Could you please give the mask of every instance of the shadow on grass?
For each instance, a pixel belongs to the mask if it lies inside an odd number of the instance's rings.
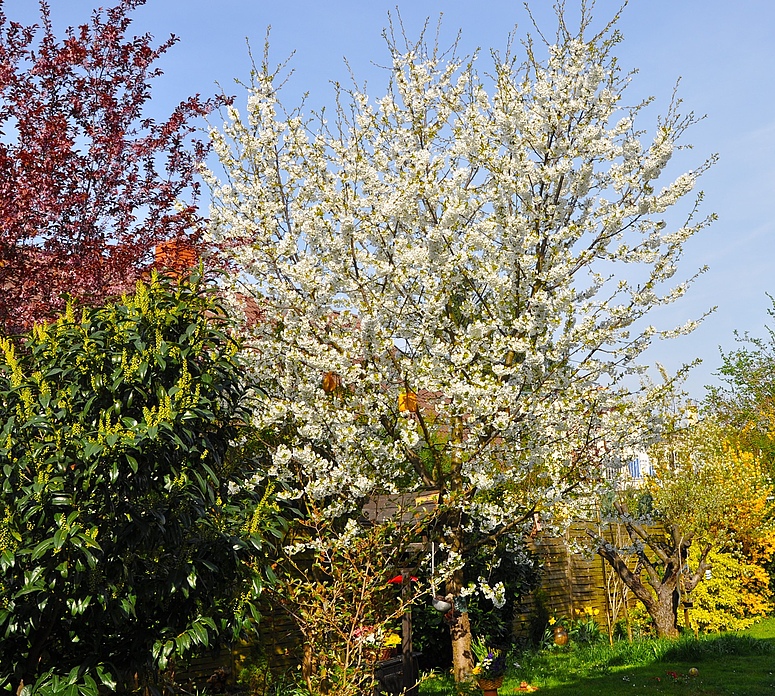
[[[522,666],[512,671],[499,691],[499,696],[515,696],[526,692],[519,687],[522,681],[539,688],[536,693],[554,696],[614,696],[626,694],[659,694],[691,696],[764,696],[775,693],[775,633],[757,638],[747,635],[727,634],[695,638],[688,636],[675,641],[654,640],[580,647],[528,654],[518,658]],[[431,681],[420,693],[429,696],[450,696],[456,692],[452,683],[439,679]],[[471,694],[482,694],[475,688]],[[697,671],[696,676],[691,673],[692,667]]]
[[[728,634],[700,638],[684,637],[677,641],[644,641],[637,643],[583,648],[563,654],[535,655],[536,662],[527,664],[532,684],[539,687],[540,691],[555,696],[582,696],[645,693],[714,696],[762,696],[775,693],[775,639]],[[511,680],[499,694],[505,696],[521,693]]]

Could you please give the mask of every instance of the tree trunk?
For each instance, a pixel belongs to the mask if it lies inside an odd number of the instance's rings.
[[[450,628],[452,648],[453,672],[457,684],[469,679],[473,669],[473,655],[471,649],[472,636],[468,611],[459,611],[459,606],[454,606]],[[451,457],[450,488],[453,494],[459,494],[463,489],[461,476],[462,460],[460,449],[463,441],[463,425],[461,417],[453,417],[451,437]],[[459,509],[451,520],[450,539],[450,546],[453,553],[461,555],[464,547],[464,534],[462,526],[462,514]],[[464,580],[462,568],[454,571],[447,583],[447,591],[458,603]]]
[[[658,637],[677,638],[679,634],[677,626],[678,593],[677,589],[681,565],[680,556],[684,549],[680,548],[669,555],[665,554],[666,567],[661,579],[646,556],[641,556],[641,561],[649,572],[651,589],[641,581],[640,575],[632,572],[625,561],[613,545],[602,538],[598,538],[597,553],[609,563],[623,582],[643,604],[653,621]]]
[[[678,592],[668,591],[660,592],[655,603],[649,612],[654,622],[658,638],[676,638],[680,635],[677,626],[677,606],[674,600],[674,596]]]
[[[460,612],[456,607],[452,611],[454,617],[450,622],[450,630],[452,649],[453,672],[456,684],[470,679],[473,667],[473,655],[471,649],[472,640],[469,616],[467,611]],[[462,571],[456,571],[451,581],[447,583],[447,592],[457,599],[462,588]]]
[[[452,640],[453,658],[453,670],[456,683],[466,681],[470,677],[472,670],[471,633],[469,617],[467,612],[463,612],[459,617],[456,624],[450,628]]]

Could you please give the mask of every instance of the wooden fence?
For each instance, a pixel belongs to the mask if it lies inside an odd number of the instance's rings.
[[[515,611],[514,631],[517,636],[537,638],[536,631],[542,631],[549,617],[573,619],[590,613],[605,632],[611,631],[618,620],[627,620],[627,609],[638,603],[632,594],[621,582],[616,574],[602,558],[592,550],[592,541],[588,533],[600,534],[616,545],[622,544],[625,532],[622,526],[610,525],[601,526],[594,522],[575,522],[560,537],[538,533],[528,545],[542,567],[540,585],[534,592],[523,597]]]

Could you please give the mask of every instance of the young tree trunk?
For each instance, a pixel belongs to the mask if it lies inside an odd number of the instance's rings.
[[[473,655],[471,649],[472,636],[468,611],[459,612],[456,607],[453,611],[454,618],[450,623],[453,664],[453,671],[456,683],[469,680],[473,667]],[[463,440],[463,425],[461,416],[453,419],[451,438],[451,465],[450,488],[454,495],[461,493],[463,488],[461,475],[462,461],[460,450]],[[449,530],[452,552],[461,556],[465,545],[464,532],[462,526],[462,514],[459,510],[450,521],[452,529]],[[447,592],[457,599],[463,587],[464,579],[462,569],[455,570],[447,584]]]
[[[460,612],[453,608],[454,617],[450,622],[450,630],[452,650],[453,672],[456,683],[460,683],[469,679],[473,668],[473,655],[471,649],[472,636],[468,611]],[[455,598],[459,597],[463,582],[462,571],[456,571],[451,579],[447,584],[447,592]]]
[[[453,670],[456,683],[464,682],[470,677],[473,667],[472,663],[471,640],[471,630],[469,616],[467,612],[462,612],[456,623],[450,630],[452,639],[453,659]]]

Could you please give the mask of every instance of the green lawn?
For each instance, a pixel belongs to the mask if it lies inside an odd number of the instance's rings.
[[[523,693],[519,688],[521,680],[539,688],[537,692],[560,696],[589,696],[629,694],[680,694],[684,696],[762,696],[775,693],[775,618],[769,618],[745,633],[704,636],[697,640],[687,637],[674,642],[646,640],[631,644],[623,642],[610,647],[606,644],[586,648],[571,646],[567,649],[529,654],[517,658],[521,666],[510,671],[498,695],[513,696]],[[419,692],[424,696],[449,696],[455,692],[450,679],[437,677],[424,681]],[[695,678],[688,675],[692,666],[700,672]],[[470,693],[482,693],[476,689]]]

